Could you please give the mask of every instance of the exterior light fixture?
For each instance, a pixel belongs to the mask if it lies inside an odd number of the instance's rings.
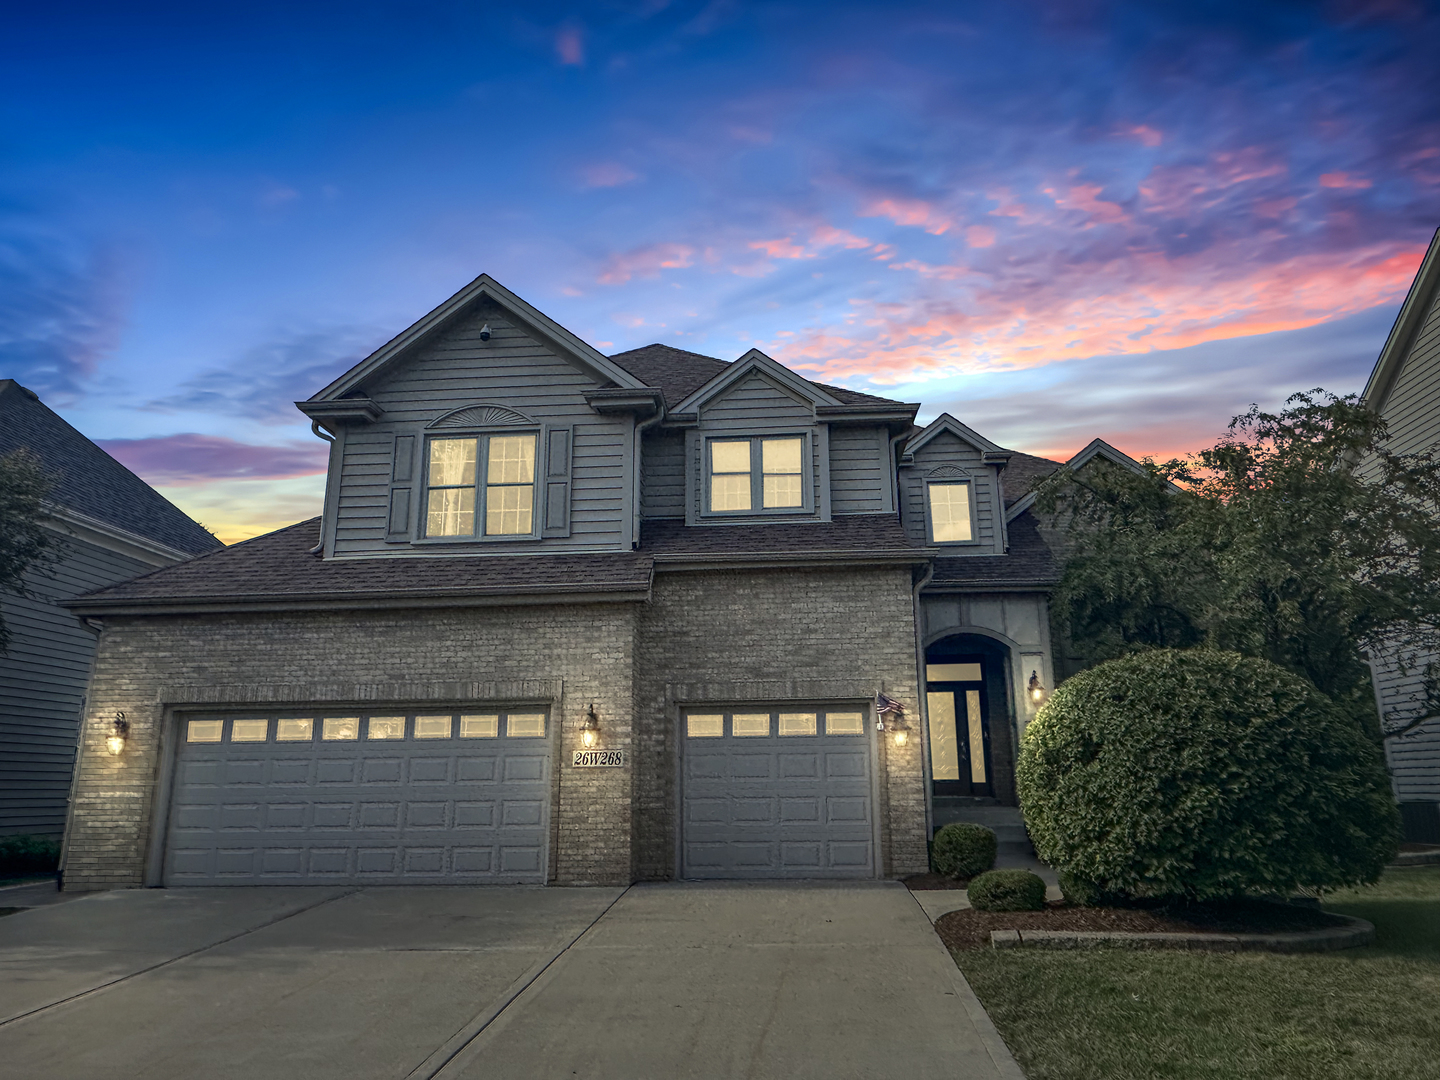
[[[598,740],[599,734],[599,723],[594,704],[590,703],[581,730],[581,743],[586,749],[593,748]]]
[[[487,322],[482,328],[479,335],[481,341],[488,342],[491,337],[491,330]]]
[[[1038,672],[1032,670],[1028,683],[1028,690],[1031,701],[1037,705],[1043,700],[1045,692],[1045,688],[1038,676]]]
[[[903,747],[907,745],[909,736],[909,728],[902,714],[901,716],[891,721],[891,728],[893,732],[894,743],[898,747]]]
[[[906,719],[904,705],[881,692],[877,692],[875,702],[878,718],[877,727],[882,731],[888,728],[893,734],[894,742],[897,747],[907,746],[909,735],[909,725]]]
[[[123,711],[118,711],[113,722],[113,730],[106,740],[107,749],[111,755],[119,755],[124,748],[128,735],[129,725]]]

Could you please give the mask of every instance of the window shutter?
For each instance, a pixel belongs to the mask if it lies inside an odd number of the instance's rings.
[[[387,532],[387,541],[408,541],[411,537],[411,505],[415,458],[414,450],[416,438],[411,435],[397,435],[394,440]]]
[[[543,501],[543,537],[565,537],[570,535],[570,517],[573,429],[568,427],[546,427],[545,432],[545,468],[540,495]]]

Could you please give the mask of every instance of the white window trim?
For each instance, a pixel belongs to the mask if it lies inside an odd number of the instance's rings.
[[[416,509],[416,544],[499,543],[518,541],[532,541],[540,539],[544,509],[542,502],[542,478],[544,474],[546,449],[541,426],[528,426],[426,432],[421,445],[421,471],[418,505]],[[488,442],[490,438],[531,434],[536,439],[531,486],[532,490],[532,527],[530,532],[486,535],[483,531],[485,508],[485,491],[489,485],[485,478],[488,467]],[[449,439],[478,439],[476,462],[475,507],[476,532],[468,535],[427,536],[430,465],[430,444],[434,441]]]
[[[809,430],[765,431],[707,432],[700,435],[700,518],[712,520],[812,516],[816,513],[816,492],[814,432]],[[751,480],[752,508],[744,510],[711,510],[711,445],[716,442],[736,442],[744,440],[751,442]],[[757,496],[763,501],[763,452],[759,446],[765,439],[796,439],[801,439],[801,469],[802,501],[800,506],[763,508],[755,505]]]
[[[924,479],[923,505],[927,543],[944,548],[976,546],[980,544],[978,529],[976,485],[972,476],[944,476],[932,477]],[[955,485],[964,484],[967,490],[971,539],[962,541],[939,541],[934,538],[934,525],[931,514],[930,488],[934,485]]]

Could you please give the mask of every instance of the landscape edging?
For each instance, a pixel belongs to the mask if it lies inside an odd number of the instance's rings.
[[[1107,947],[1142,949],[1180,949],[1213,951],[1323,952],[1366,945],[1373,941],[1376,929],[1369,921],[1349,916],[1341,916],[1347,925],[1308,931],[1270,934],[1134,933],[1109,931],[992,930],[991,936],[992,949],[1025,948],[1068,949]]]

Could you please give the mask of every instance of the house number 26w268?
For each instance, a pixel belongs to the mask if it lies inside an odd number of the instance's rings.
[[[625,750],[605,750],[593,749],[591,750],[578,750],[573,753],[573,767],[623,767],[625,763]]]

